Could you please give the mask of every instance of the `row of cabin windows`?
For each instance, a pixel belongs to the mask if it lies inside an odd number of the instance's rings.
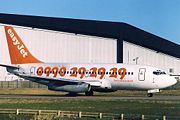
[[[118,75],[116,74],[123,75],[133,75],[133,72],[75,72],[71,71],[59,72],[61,71],[57,72],[51,71],[46,72],[47,71],[43,72],[46,74],[47,73],[54,73],[52,74],[57,73],[71,74],[79,74],[77,73],[82,74],[104,74],[109,75],[107,74],[112,75],[110,74]],[[42,71],[39,71],[39,73],[42,73]],[[38,72],[37,71],[37,73],[38,73]]]

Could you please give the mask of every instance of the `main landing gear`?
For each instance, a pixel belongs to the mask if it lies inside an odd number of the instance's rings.
[[[147,96],[149,97],[153,97],[153,93],[148,93]]]
[[[94,93],[93,90],[89,90],[91,91],[85,92],[86,97],[87,96],[93,96]]]
[[[77,95],[77,93],[73,92],[70,92],[66,95],[72,97],[78,96]]]

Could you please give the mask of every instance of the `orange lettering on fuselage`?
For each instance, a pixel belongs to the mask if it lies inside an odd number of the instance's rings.
[[[111,68],[110,71],[111,73],[109,77],[112,77],[117,78],[117,68]]]
[[[96,79],[97,75],[97,69],[98,68],[94,67],[90,69],[91,72],[90,77],[95,77]]]
[[[78,72],[80,75],[81,80],[85,75],[86,69],[87,68],[82,67],[80,67],[78,71]]]
[[[67,70],[67,68],[65,67],[48,67],[50,66],[43,68],[42,66],[37,68],[37,74],[38,76],[42,76],[43,74],[44,73],[48,78],[52,73],[53,77],[57,77],[59,72],[59,76],[62,77],[64,77],[66,74],[70,76],[71,77],[78,77],[78,75],[80,79],[83,79],[85,76],[85,74],[89,74],[89,77],[93,77],[95,78],[99,77],[99,79],[103,79],[105,75],[110,76],[108,77],[118,78],[116,77],[120,76],[120,80],[124,80],[123,79],[127,73],[126,70],[126,68],[119,68],[119,69],[115,67],[111,68],[111,69],[106,71],[106,68],[102,67],[99,68],[95,67],[90,68],[90,70],[88,70],[84,67],[79,67],[81,68],[73,67],[69,69],[71,70]],[[89,71],[91,72],[88,72]]]
[[[71,71],[70,76],[73,77],[77,77],[77,67],[74,67],[70,69],[70,73]]]

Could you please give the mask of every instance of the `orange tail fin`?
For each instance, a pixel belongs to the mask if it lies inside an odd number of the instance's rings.
[[[13,28],[14,27],[8,26],[3,27],[5,28],[5,31],[8,45],[9,51],[11,62],[11,64],[20,64],[35,63],[43,63],[40,61],[32,55],[24,44],[21,39],[18,35]]]

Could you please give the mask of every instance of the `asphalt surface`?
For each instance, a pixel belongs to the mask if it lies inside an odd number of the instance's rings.
[[[87,96],[82,95],[71,97],[73,96],[63,95],[47,94],[0,94],[0,98],[44,98],[65,99],[69,98],[70,99],[89,99],[87,100],[96,99],[101,99],[118,100],[157,100],[174,101],[178,101],[180,100],[180,96],[162,96],[154,95],[153,97],[141,96],[131,96],[133,97],[126,96],[128,97],[124,96],[109,96],[111,95],[105,96],[101,95]]]

